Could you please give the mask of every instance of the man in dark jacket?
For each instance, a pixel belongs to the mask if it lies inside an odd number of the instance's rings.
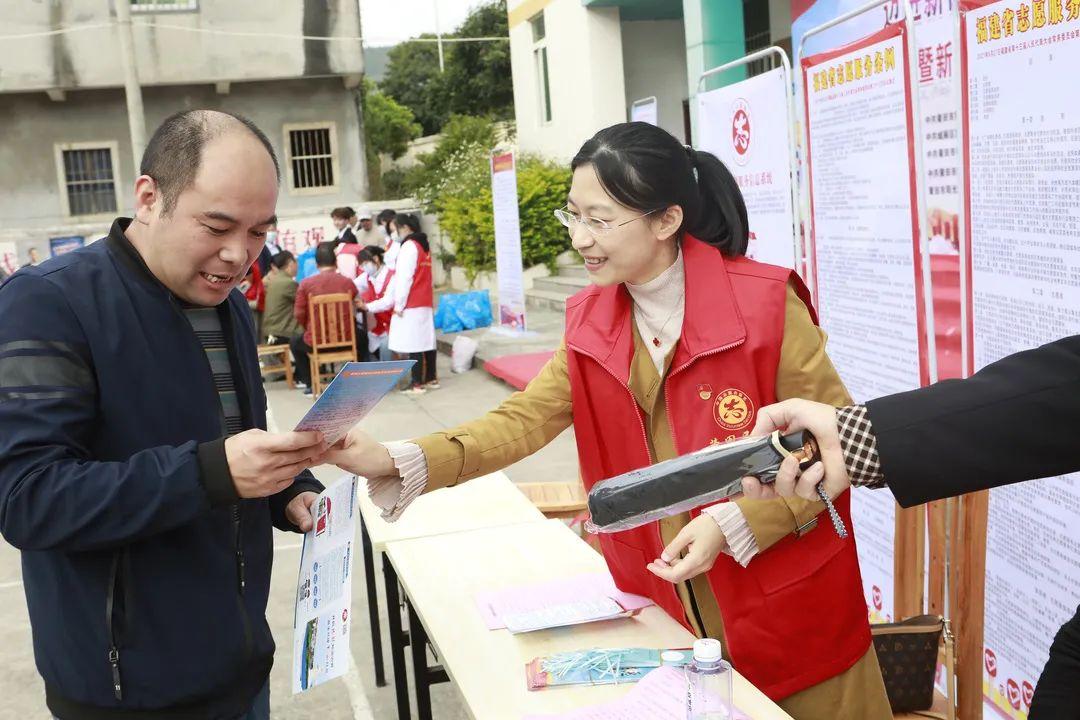
[[[0,288],[0,532],[20,551],[37,667],[44,680],[49,710],[63,720],[86,718],[268,718],[268,677],[275,647],[265,616],[273,551],[271,525],[293,531],[311,528],[310,505],[322,488],[307,469],[324,447],[317,433],[268,434],[250,311],[236,287],[263,246],[265,231],[274,221],[279,174],[268,139],[248,120],[216,111],[187,111],[167,118],[148,144],[135,185],[135,218],[117,218],[105,240],[12,275]]]

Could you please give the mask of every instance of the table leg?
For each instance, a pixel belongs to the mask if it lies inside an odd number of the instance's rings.
[[[428,639],[426,633],[411,602],[407,601],[410,642],[413,665],[413,672],[417,710],[419,720],[432,720],[432,714],[430,694],[431,679],[429,675],[427,660],[427,647]]]
[[[395,691],[399,720],[410,720],[410,711],[405,661],[405,646],[409,643],[402,626],[401,609],[397,575],[389,558],[384,552],[383,559],[384,582],[388,609],[388,626],[394,677]]]
[[[387,684],[382,653],[382,643],[374,562],[372,543],[362,514],[360,514],[360,525],[363,557],[365,565],[365,577],[367,588],[367,598],[369,610],[369,620],[372,642],[373,660],[377,687],[383,687]]]

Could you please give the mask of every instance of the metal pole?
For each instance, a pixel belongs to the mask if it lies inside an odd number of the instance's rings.
[[[129,126],[130,138],[135,177],[139,177],[142,156],[146,146],[146,132],[142,96],[137,74],[130,6],[130,0],[114,0],[124,76],[125,94]]]
[[[435,16],[437,43],[440,73],[445,72],[444,56],[442,39],[440,25],[438,5],[438,0],[433,0],[433,4]]]
[[[959,211],[957,219],[957,243],[960,255],[961,327],[961,350],[962,354],[961,377],[969,377],[975,370],[968,354],[973,352],[973,330],[969,338],[969,322],[973,327],[973,309],[968,306],[968,288],[973,279],[968,273],[969,259],[973,250],[968,240],[968,230],[967,207],[969,191],[968,180],[966,171],[959,184]],[[960,122],[961,141],[959,147],[962,154],[964,147],[964,140],[969,123],[969,117],[963,113],[963,87],[961,73],[954,71],[952,83],[955,97],[958,102],[957,115]],[[953,39],[955,47],[962,52],[963,48],[963,22],[958,11],[955,18]],[[959,56],[959,62],[963,63],[963,57]]]

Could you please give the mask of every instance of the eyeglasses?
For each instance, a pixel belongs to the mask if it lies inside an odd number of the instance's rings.
[[[560,222],[572,235],[574,223],[579,223],[585,227],[587,231],[595,237],[607,234],[620,227],[657,212],[659,208],[641,214],[623,222],[614,225],[602,219],[577,214],[570,211],[565,207],[554,210],[554,215]]]

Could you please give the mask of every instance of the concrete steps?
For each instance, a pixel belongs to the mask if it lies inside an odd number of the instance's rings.
[[[533,289],[526,292],[526,305],[528,309],[561,312],[565,312],[565,305],[566,299],[577,293],[589,285],[588,273],[583,265],[560,266],[557,275],[534,280]]]

